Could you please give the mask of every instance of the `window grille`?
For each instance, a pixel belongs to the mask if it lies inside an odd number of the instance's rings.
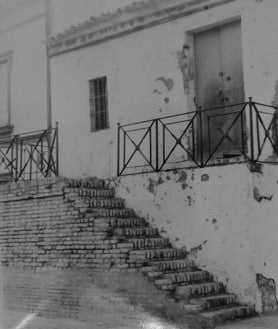
[[[107,129],[109,127],[108,120],[108,110],[107,87],[107,77],[100,77],[102,78],[97,78],[89,81],[90,89],[90,104],[91,126],[91,132]]]

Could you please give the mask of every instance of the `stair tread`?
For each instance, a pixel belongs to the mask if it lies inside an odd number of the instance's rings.
[[[190,302],[197,301],[195,302],[200,302],[208,300],[214,300],[223,298],[227,298],[236,297],[236,295],[234,294],[224,293],[220,293],[222,294],[218,294],[210,296],[202,297],[204,296],[200,297],[195,297],[191,299],[189,299]]]
[[[157,229],[152,228],[147,226],[139,226],[135,227],[119,227],[117,228],[116,226],[115,230],[116,232],[121,230],[122,231],[125,233],[133,232],[136,233],[141,233],[140,231],[144,232],[148,232],[149,231],[156,235],[156,236],[153,237],[160,237],[158,232]],[[148,235],[143,235],[145,236],[149,237],[148,236]],[[141,236],[143,236],[142,235],[138,235]],[[128,235],[130,234],[125,234]]]
[[[201,315],[206,317],[213,318],[213,317],[227,313],[230,313],[242,310],[247,310],[251,312],[253,312],[254,311],[252,307],[251,306],[243,305],[237,305],[239,306],[234,306],[217,310],[210,311],[200,312]]]
[[[184,274],[186,276],[190,274],[191,272],[192,276],[194,274],[202,273],[206,273],[209,274],[209,272],[203,270],[199,270],[193,271],[192,270],[188,271],[176,272],[167,274],[167,273],[162,276],[169,278],[167,277],[171,278],[176,276],[180,276]]]
[[[179,249],[168,247],[170,248],[166,248],[150,249],[143,249],[145,250],[138,249],[132,250],[131,249],[130,254],[136,254],[144,252],[170,252],[179,251]]]

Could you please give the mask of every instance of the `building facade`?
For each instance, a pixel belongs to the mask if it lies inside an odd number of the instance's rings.
[[[275,283],[278,279],[278,267],[273,250],[277,249],[276,235],[277,223],[277,168],[274,163],[276,158],[276,114],[278,77],[277,59],[278,45],[276,12],[278,5],[275,0],[170,0],[153,0],[135,3],[131,1],[96,1],[50,0],[45,3],[26,1],[24,9],[24,21],[14,22],[10,29],[4,19],[0,33],[0,78],[6,82],[0,92],[4,95],[1,100],[3,129],[7,134],[48,128],[59,121],[59,167],[61,176],[78,178],[94,176],[106,179],[138,214],[144,216],[169,238],[175,247],[182,248],[204,268],[208,270],[240,296],[241,301],[255,304],[258,311],[276,309],[276,296]],[[135,174],[117,179],[117,175]],[[47,41],[47,55],[43,41]]]

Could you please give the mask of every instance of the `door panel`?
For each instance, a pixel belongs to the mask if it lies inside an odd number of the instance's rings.
[[[202,144],[205,157],[209,158],[214,151],[214,157],[221,157],[239,153],[243,147],[242,132],[244,118],[239,117],[237,120],[239,110],[243,107],[238,106],[234,106],[227,108],[224,106],[244,102],[244,92],[242,62],[241,35],[241,27],[240,22],[235,22],[199,33],[194,36],[194,44],[196,75],[196,99],[198,107],[202,107],[202,126],[203,140],[198,142]],[[233,127],[230,130],[228,136],[223,138],[233,123]],[[218,107],[218,109],[207,111],[205,109],[212,109]]]

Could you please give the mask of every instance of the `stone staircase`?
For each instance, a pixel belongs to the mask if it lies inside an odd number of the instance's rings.
[[[87,180],[71,180],[66,183],[65,195],[68,201],[82,213],[84,217],[93,217],[101,231],[102,224],[107,238],[122,245],[128,252],[125,261],[121,268],[140,271],[159,289],[166,291],[170,297],[180,306],[182,306],[185,312],[197,314],[204,328],[213,328],[226,322],[255,315],[254,307],[238,303],[236,295],[227,292],[223,283],[215,281],[210,273],[197,267],[193,260],[187,258],[184,251],[174,248],[168,239],[160,236],[158,229],[151,227],[145,219],[137,217],[133,210],[125,207],[124,200],[116,197],[113,189],[108,187],[104,180],[91,179]]]

